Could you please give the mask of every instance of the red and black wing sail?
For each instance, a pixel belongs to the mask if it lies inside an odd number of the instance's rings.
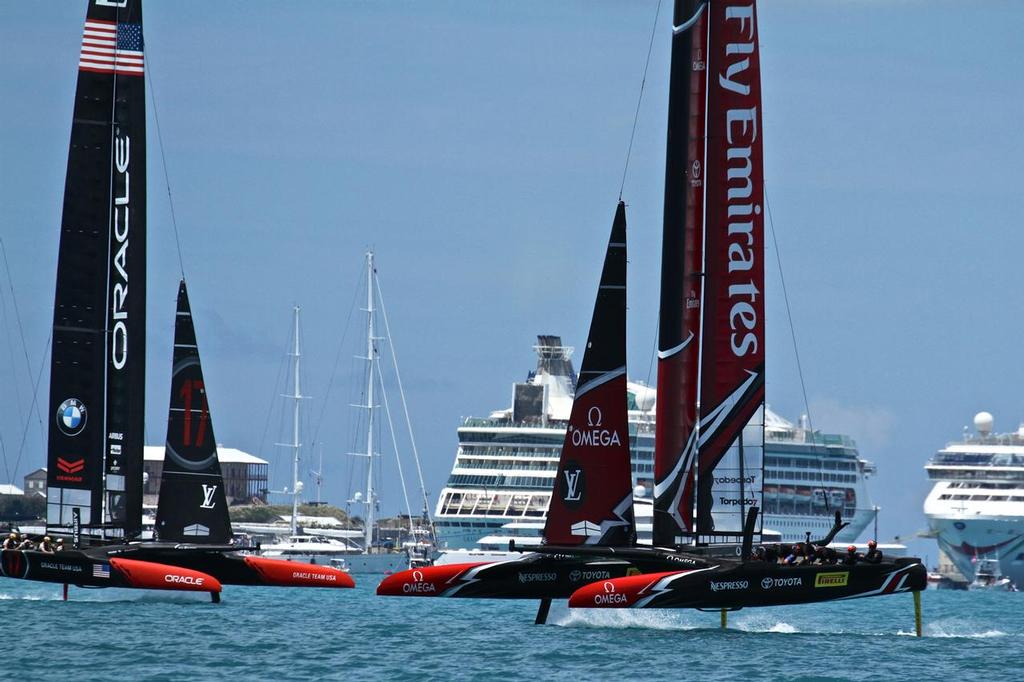
[[[544,530],[546,544],[565,545],[593,544],[610,545],[634,545],[636,536],[633,511],[627,404],[626,353],[626,229],[625,206],[620,200],[613,222],[588,338]]]
[[[695,0],[676,0],[674,9],[666,164],[658,352],[657,407],[655,450],[655,492],[653,540],[655,546],[681,545],[684,535],[693,532],[694,484],[697,447],[698,383],[700,356],[700,323],[702,292],[704,157],[707,27],[706,3]]]
[[[764,439],[765,341],[763,179],[760,69],[755,0],[727,0],[709,3],[708,97],[704,308],[697,488],[697,532],[741,530],[747,507],[761,504]]]
[[[179,287],[176,316],[168,428],[156,521],[156,533],[159,540],[178,542],[221,544],[228,542],[232,536],[223,477],[217,454],[217,449],[186,285],[183,279]]]
[[[49,401],[47,526],[70,528],[76,513],[84,526],[104,526],[106,535],[134,537],[141,532],[145,365],[146,235],[146,166],[144,78],[141,0],[108,1],[90,0],[83,32],[63,204],[55,296]]]

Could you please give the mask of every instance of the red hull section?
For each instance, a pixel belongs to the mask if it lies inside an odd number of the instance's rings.
[[[462,584],[460,578],[468,572],[478,567],[489,565],[486,561],[477,563],[466,563],[427,567],[402,571],[387,577],[379,584],[376,593],[380,596],[400,596],[439,597],[447,596],[446,592],[451,588]]]
[[[570,598],[568,604],[570,608],[629,608],[633,606],[641,599],[648,595],[651,588],[663,578],[670,576],[682,575],[688,572],[671,571],[667,572],[645,574],[592,583],[574,592]]]
[[[264,584],[279,586],[341,588],[355,588],[355,583],[349,574],[332,567],[313,565],[259,557],[246,556],[244,559],[246,564],[258,573]]]
[[[110,566],[117,571],[127,585],[133,588],[167,590],[208,592],[220,592],[223,586],[216,578],[198,571],[162,564],[115,557],[110,559]]]

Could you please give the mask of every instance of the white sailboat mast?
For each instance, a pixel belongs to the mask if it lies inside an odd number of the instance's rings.
[[[293,398],[293,437],[291,445],[293,449],[293,483],[292,494],[293,500],[291,522],[291,535],[297,535],[297,517],[299,501],[299,496],[301,491],[299,476],[300,447],[299,434],[300,412],[300,404],[302,397],[300,385],[300,365],[301,357],[299,331],[299,322],[300,306],[294,306],[294,374],[293,395],[286,397]]]
[[[374,278],[373,251],[367,251],[367,313],[368,317],[367,354],[368,369],[367,376],[367,400],[368,418],[367,441],[367,483],[364,503],[365,507],[364,519],[365,527],[365,552],[369,554],[372,543],[374,517],[373,464],[374,453],[373,444],[375,408],[374,403],[374,388],[375,378],[374,374],[376,355],[374,332]]]

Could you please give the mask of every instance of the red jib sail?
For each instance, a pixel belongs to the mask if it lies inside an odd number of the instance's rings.
[[[697,533],[741,530],[746,509],[760,500],[762,483],[765,362],[763,189],[761,95],[756,13],[754,0],[728,0],[709,4],[708,96],[704,310],[697,487]]]
[[[626,347],[626,226],[624,203],[619,202],[613,223],[588,338],[544,530],[546,544],[565,545],[595,544],[610,545],[634,544],[635,540],[627,410]]]
[[[702,274],[705,110],[706,88],[707,19],[706,4],[691,0],[676,0],[673,27],[668,133],[667,138],[657,385],[658,389],[655,452],[655,493],[653,541],[656,546],[682,544],[682,535],[693,531],[693,500],[696,440]]]

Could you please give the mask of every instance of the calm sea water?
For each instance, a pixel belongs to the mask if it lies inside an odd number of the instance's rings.
[[[335,590],[226,587],[222,604],[210,604],[207,597],[168,593],[72,589],[70,603],[60,601],[60,587],[0,579],[0,639],[7,654],[2,676],[23,679],[281,679],[398,680],[591,679],[758,680],[762,679],[835,680],[940,679],[1019,680],[1024,678],[1024,594],[931,591],[924,594],[925,639],[914,638],[912,596],[902,595],[822,605],[752,609],[730,614],[729,630],[720,630],[718,614],[687,611],[583,611],[554,605],[548,627],[532,625],[536,604],[516,601],[383,598],[373,595],[378,577],[359,576],[356,590]]]

